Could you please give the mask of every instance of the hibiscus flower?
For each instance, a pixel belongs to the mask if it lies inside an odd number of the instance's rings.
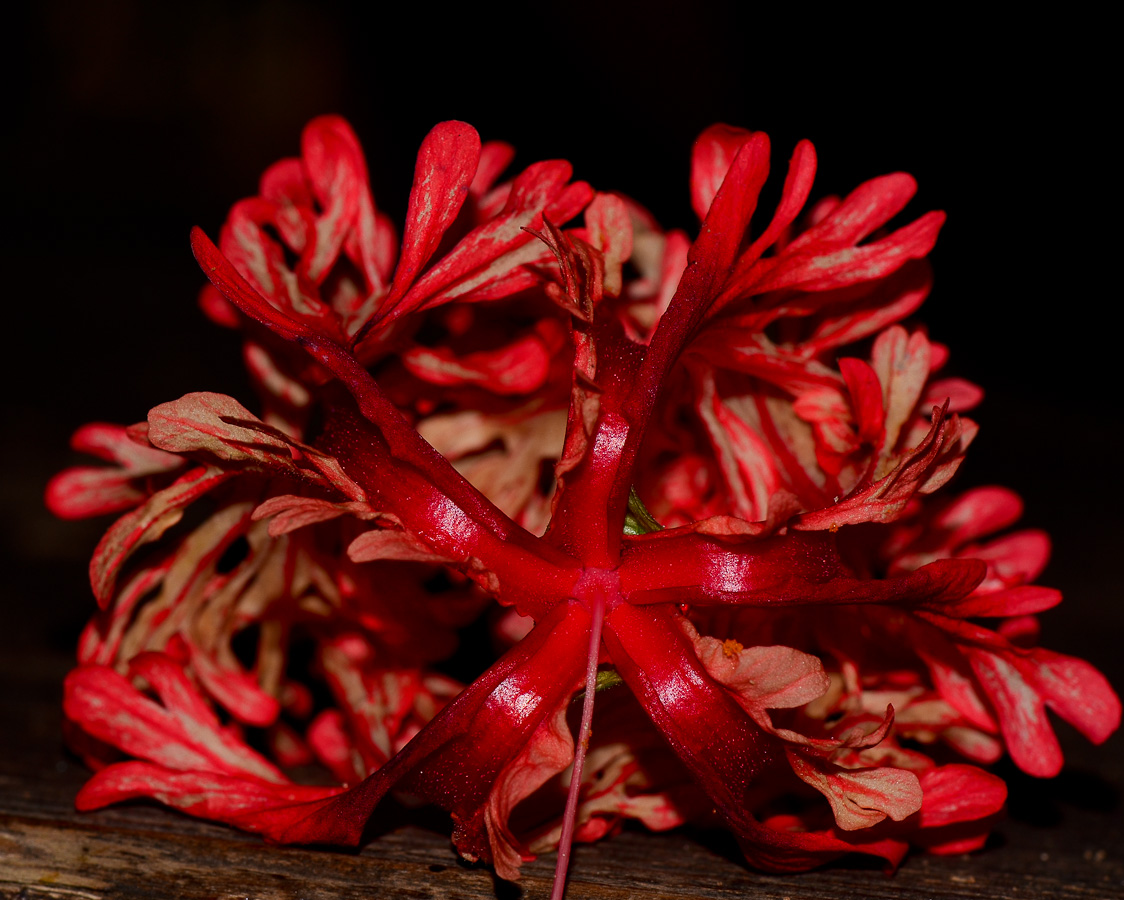
[[[1120,701],[1088,664],[1029,646],[1025,617],[1056,603],[1057,593],[1033,586],[1044,548],[1024,535],[975,546],[974,514],[1009,525],[1009,494],[974,495],[940,509],[929,498],[953,476],[976,429],[958,415],[980,397],[974,385],[933,376],[948,355],[921,332],[899,326],[929,291],[924,262],[944,218],[933,212],[884,234],[915,190],[909,175],[890,175],[815,205],[801,222],[816,166],[811,144],[797,145],[774,215],[756,234],[750,224],[770,166],[765,135],[716,125],[695,144],[690,194],[702,225],[695,241],[663,232],[637,203],[569,182],[568,163],[543,162],[492,188],[510,154],[461,123],[439,124],[421,146],[400,252],[370,197],[358,144],[342,121],[329,117],[308,128],[302,156],[267,171],[259,197],[236,206],[216,245],[197,229],[191,245],[214,289],[203,296],[213,317],[246,330],[247,356],[265,401],[261,419],[230,398],[197,393],[151,411],[147,426],[114,433],[119,472],[63,475],[52,489],[55,507],[68,510],[112,509],[146,498],[112,528],[94,558],[94,589],[109,611],[88,633],[85,664],[68,679],[67,715],[87,736],[140,758],[101,769],[78,800],[86,808],[140,794],[286,842],[358,843],[381,800],[392,791],[437,804],[452,814],[457,851],[513,879],[523,858],[557,846],[556,898],[563,893],[571,841],[601,838],[627,817],[661,828],[705,817],[733,830],[753,865],[795,871],[856,851],[897,864],[911,842],[949,853],[979,846],[1006,796],[1001,781],[970,764],[939,764],[916,748],[939,740],[981,762],[1005,748],[1028,772],[1051,775],[1061,763],[1043,707],[1049,705],[1097,742],[1119,725]],[[505,610],[506,650],[462,691],[432,668],[452,651],[456,629],[493,602]],[[299,787],[213,715],[207,697],[243,725],[270,729],[277,758],[318,757],[347,787]],[[309,703],[283,673],[294,631],[314,638],[315,667],[337,702],[309,721]],[[167,546],[166,534],[206,494],[211,515]],[[250,621],[260,630],[252,672],[239,663],[235,639]],[[117,587],[126,563],[147,543],[160,548]],[[593,722],[602,703],[620,712],[605,729]],[[870,338],[862,357],[840,349]],[[997,630],[973,620],[1004,618]]]

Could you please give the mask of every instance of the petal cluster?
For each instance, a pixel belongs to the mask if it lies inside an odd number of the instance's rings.
[[[689,190],[699,234],[663,230],[637,202],[573,180],[569,163],[545,160],[501,181],[514,152],[459,122],[440,123],[423,141],[401,230],[375,205],[359,143],[343,119],[324,116],[306,127],[299,156],[268,168],[257,195],[234,205],[215,243],[197,229],[191,244],[209,282],[200,304],[218,325],[239,329],[259,408],[200,392],[157,406],[136,426],[86,425],[74,445],[109,463],[61,472],[48,488],[48,504],[63,517],[118,513],[90,563],[97,607],[64,694],[72,744],[97,771],[77,800],[84,810],[140,795],[283,842],[356,843],[388,794],[424,800],[449,811],[456,850],[511,880],[533,855],[558,849],[555,896],[561,896],[571,842],[601,839],[632,818],[657,831],[691,821],[725,825],[756,867],[791,872],[857,852],[897,865],[911,845],[946,854],[980,847],[1006,802],[1004,783],[980,767],[1005,753],[1032,775],[1055,775],[1063,764],[1047,707],[1099,743],[1119,725],[1120,701],[1088,663],[1038,647],[1035,617],[1061,598],[1034,583],[1050,550],[1042,532],[1005,532],[1022,512],[1017,495],[996,486],[952,497],[946,490],[978,429],[965,415],[983,396],[974,384],[941,374],[950,353],[910,319],[929,294],[928,255],[945,217],[937,211],[894,225],[916,189],[909,175],[891,174],[808,206],[817,162],[811,143],[796,146],[775,209],[761,228],[753,224],[771,161],[765,134],[714,125],[695,144]],[[292,773],[320,765],[330,786],[298,784]]]

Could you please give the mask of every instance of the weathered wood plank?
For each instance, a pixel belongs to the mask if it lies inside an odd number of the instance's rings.
[[[87,900],[148,900],[231,900],[251,897],[255,900],[317,900],[382,897],[423,898],[462,898],[466,900],[545,896],[549,889],[549,872],[537,871],[517,886],[497,884],[486,870],[421,863],[370,850],[358,855],[259,846],[222,839],[75,826],[65,823],[4,818],[0,819],[0,891],[13,898],[72,897]],[[602,865],[580,865],[571,882],[570,897],[603,900],[632,897],[654,900],[673,897],[726,898],[751,896],[763,900],[839,900],[861,896],[873,900],[1024,898],[1097,899],[1120,895],[1108,874],[1082,885],[1025,873],[980,870],[980,866],[930,861],[912,865],[892,880],[874,873],[842,870],[784,879],[738,871],[730,864],[705,866],[697,848],[669,846],[668,839],[645,840],[623,848],[625,857],[647,850],[651,864],[645,869],[634,868],[639,861],[618,859],[613,871],[605,871]],[[661,866],[659,858],[670,852],[685,852],[683,867]],[[406,832],[404,839],[432,848],[425,836]]]
[[[150,829],[150,809],[119,810],[112,826],[104,813],[81,817],[80,821],[0,815],[0,896],[32,900],[39,897],[212,900],[314,900],[351,897],[458,898],[484,900],[544,897],[549,893],[551,859],[530,863],[519,886],[496,881],[487,869],[458,865],[445,836],[414,826],[395,829],[359,853],[268,846],[220,828],[193,823],[175,814],[159,812],[164,830]],[[652,835],[627,832],[610,841],[577,849],[569,897],[599,900],[634,897],[650,900],[682,896],[714,900],[753,896],[757,900],[839,900],[861,896],[870,900],[975,900],[1039,898],[1046,900],[1101,900],[1124,896],[1124,869],[1118,851],[1092,845],[1076,856],[1062,833],[1053,853],[1012,844],[975,857],[911,859],[893,879],[871,869],[842,867],[796,876],[777,877],[752,872],[730,859],[735,848],[689,834]],[[176,832],[181,823],[191,831]]]

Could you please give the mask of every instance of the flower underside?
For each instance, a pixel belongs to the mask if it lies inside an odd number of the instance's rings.
[[[790,872],[856,852],[897,864],[911,845],[946,854],[980,847],[1006,800],[1003,782],[979,767],[1006,753],[1031,775],[1055,775],[1062,763],[1046,707],[1098,742],[1118,727],[1121,705],[1103,677],[1085,662],[1037,647],[1035,616],[1061,600],[1056,591],[1034,585],[1050,549],[1042,532],[1010,531],[1022,504],[1003,487],[943,496],[977,428],[963,416],[982,396],[974,384],[938,374],[949,354],[919,329],[902,326],[929,294],[928,254],[944,219],[935,212],[891,228],[916,188],[907,174],[886,175],[806,208],[817,161],[809,142],[796,146],[776,209],[763,227],[750,227],[771,156],[765,134],[714,125],[695,142],[690,183],[699,236],[664,230],[635,201],[572,180],[568,162],[543,161],[500,183],[514,152],[456,121],[439,124],[422,142],[401,241],[390,219],[374,205],[359,144],[343,120],[324,116],[305,128],[301,154],[266,171],[258,195],[235,204],[216,244],[196,229],[191,245],[210,283],[200,300],[209,317],[244,334],[244,356],[262,403],[259,415],[224,395],[196,393],[154,408],[139,426],[86,425],[74,445],[112,464],[64,471],[49,487],[48,504],[65,517],[120,512],[90,563],[99,610],[84,634],[64,698],[73,746],[98,770],[77,799],[84,810],[140,795],[283,842],[356,844],[387,793],[421,798],[450,812],[458,852],[515,879],[524,859],[558,848],[555,896],[563,894],[571,842],[597,840],[633,818],[656,830],[718,820],[735,833],[753,866]],[[480,675],[464,686],[441,672],[467,625],[498,648]],[[299,786],[285,772],[315,761],[339,786]]]

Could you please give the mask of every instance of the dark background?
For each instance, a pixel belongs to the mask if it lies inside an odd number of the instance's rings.
[[[1104,212],[1120,207],[1115,151],[1104,134],[1119,112],[1110,92],[1103,22],[929,18],[902,20],[855,12],[824,19],[800,9],[781,19],[752,4],[704,2],[610,6],[587,2],[467,6],[452,14],[420,2],[357,8],[336,2],[167,3],[120,0],[100,3],[38,2],[7,24],[4,161],[3,328],[4,439],[1,450],[6,637],[69,649],[91,604],[83,567],[105,523],[55,523],[40,506],[49,474],[76,460],[65,447],[70,432],[87,420],[138,422],[151,406],[193,390],[225,391],[247,398],[235,337],[206,323],[194,302],[202,281],[187,244],[192,224],[215,235],[232,201],[254,193],[259,172],[276,159],[298,153],[301,126],[314,115],[334,111],[349,117],[366,148],[377,204],[402,221],[417,145],[435,121],[458,117],[518,147],[517,167],[549,156],[571,159],[579,178],[638,197],[667,225],[694,228],[686,187],[691,141],[704,126],[719,120],[769,132],[778,180],[797,139],[812,138],[821,161],[814,197],[845,192],[869,177],[903,168],[921,183],[907,217],[940,207],[950,215],[934,255],[936,289],[921,314],[933,337],[953,348],[949,371],[983,384],[988,397],[974,415],[983,428],[961,472],[958,488],[999,481],[1027,498],[1026,524],[1052,531],[1055,559],[1042,582],[1063,588],[1068,601],[1044,619],[1044,644],[1088,658],[1124,685],[1118,569],[1124,537],[1119,456],[1124,435],[1110,316],[1122,300],[1114,272],[1119,231]]]

